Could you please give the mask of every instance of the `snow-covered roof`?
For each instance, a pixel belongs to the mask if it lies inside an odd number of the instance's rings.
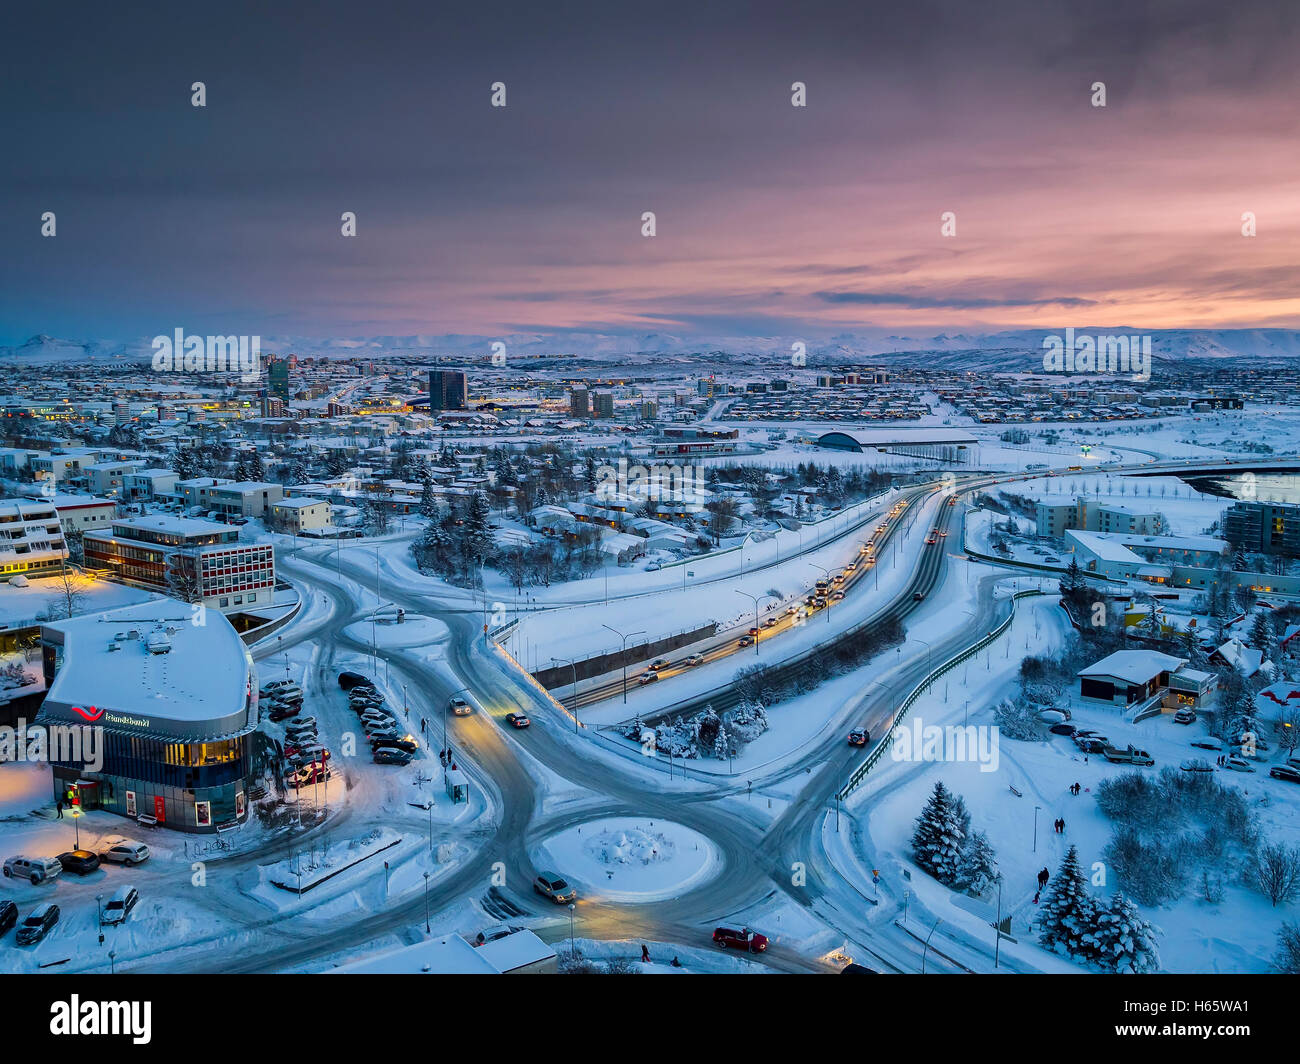
[[[1246,676],[1250,676],[1259,670],[1264,660],[1264,652],[1246,645],[1236,638],[1229,640],[1216,649],[1216,653],[1226,662],[1239,670]]]
[[[1145,683],[1164,672],[1175,672],[1187,663],[1187,659],[1149,650],[1123,650],[1115,652],[1091,666],[1079,671],[1076,675],[1113,677],[1134,684]]]
[[[40,716],[83,725],[84,718],[71,712],[71,707],[96,707],[107,712],[95,724],[141,734],[196,739],[236,734],[256,724],[256,714],[247,707],[254,668],[245,646],[230,622],[217,610],[206,610],[201,624],[195,624],[191,605],[165,599],[42,626],[43,639],[63,643],[63,663],[54,678]],[[149,648],[150,636],[166,643],[170,649],[160,654]]]

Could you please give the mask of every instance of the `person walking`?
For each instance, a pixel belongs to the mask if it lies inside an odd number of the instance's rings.
[[[648,963],[650,959],[648,948],[644,943],[642,946],[642,952],[641,959],[642,963]]]
[[[64,803],[62,797],[59,797],[56,801],[57,819],[64,819]]]

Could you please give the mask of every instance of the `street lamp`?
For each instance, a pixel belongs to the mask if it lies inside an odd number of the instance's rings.
[[[423,874],[425,884],[424,891],[424,897],[426,913],[426,935],[431,933],[428,893],[428,883],[430,876],[430,872],[426,871]]]
[[[627,698],[627,669],[626,654],[627,640],[634,636],[645,634],[644,630],[636,632],[625,634],[608,625],[602,624],[602,626],[620,637],[622,641],[622,649],[621,656],[623,668],[623,703],[626,704]]]
[[[576,662],[572,659],[564,659],[552,657],[552,662],[556,663],[569,664],[572,670],[573,680],[572,692],[573,708],[573,714],[576,734],[579,726],[577,713],[576,674]]]
[[[777,598],[769,593],[765,593],[759,596],[756,596],[738,589],[733,589],[737,593],[752,600],[754,604],[755,625],[754,640],[756,655],[759,653],[759,623],[758,604],[761,598]]]
[[[571,926],[570,943],[570,953],[572,957],[575,952],[574,916],[576,908],[575,903],[570,902],[568,906],[570,917]]]

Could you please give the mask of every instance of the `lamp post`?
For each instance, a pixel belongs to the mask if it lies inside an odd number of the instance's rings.
[[[576,908],[576,903],[570,902],[568,906],[571,924],[570,945],[570,953],[572,958],[575,951],[575,943],[574,916]]]
[[[572,670],[573,679],[572,686],[573,714],[576,734],[579,727],[577,712],[576,677],[576,662],[572,659],[565,659],[552,657],[552,663],[569,664]]]
[[[923,951],[922,966],[921,973],[923,976],[926,972],[926,961],[928,953],[928,948],[930,940],[942,919],[936,919],[935,923],[925,941],[925,945]]]
[[[1034,810],[1033,846],[1033,852],[1036,853],[1037,827],[1037,816],[1041,806],[1035,805]]]
[[[430,873],[426,870],[423,874],[424,882],[424,897],[426,913],[426,935],[431,933],[428,893],[428,884]]]
[[[626,654],[627,640],[632,637],[638,635],[645,634],[644,630],[636,632],[625,634],[608,625],[602,624],[602,626],[620,637],[622,641],[622,650],[621,655],[623,667],[623,703],[626,704],[627,698],[627,669]]]
[[[758,605],[760,600],[764,598],[775,598],[770,593],[766,593],[756,596],[738,589],[733,589],[739,594],[752,600],[754,604],[755,629],[754,636],[754,643],[756,655],[759,653],[759,620]]]

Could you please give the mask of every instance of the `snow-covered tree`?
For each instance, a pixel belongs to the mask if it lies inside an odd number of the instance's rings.
[[[720,725],[714,742],[713,755],[717,760],[727,760],[730,748],[725,725]]]
[[[1283,924],[1278,933],[1278,949],[1274,959],[1274,966],[1286,974],[1300,974],[1300,925],[1288,922]]]
[[[984,831],[975,831],[970,836],[967,844],[962,853],[956,877],[955,885],[970,894],[978,896],[983,894],[998,878],[995,852]]]
[[[1159,971],[1160,961],[1157,945],[1158,929],[1142,918],[1135,904],[1118,892],[1108,905],[1098,909],[1095,942],[1098,963],[1106,970],[1122,974],[1144,974]]]
[[[1037,920],[1043,945],[1077,959],[1091,962],[1096,959],[1097,904],[1089,892],[1075,845],[1071,845],[1055,877],[1050,881],[1047,895],[1043,901]]]
[[[938,781],[925,807],[917,818],[912,840],[913,855],[919,865],[943,884],[952,885],[956,879],[965,840],[962,832],[960,815],[951,793],[942,782]]]

